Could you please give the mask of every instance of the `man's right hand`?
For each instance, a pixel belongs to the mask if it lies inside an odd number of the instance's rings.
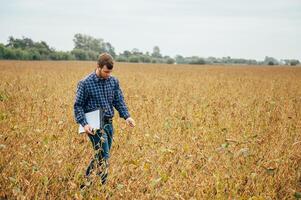
[[[84,129],[87,134],[89,134],[94,135],[92,127],[88,124],[84,126]]]

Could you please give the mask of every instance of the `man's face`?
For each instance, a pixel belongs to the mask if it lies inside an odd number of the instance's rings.
[[[99,68],[101,77],[105,79],[108,79],[110,77],[112,70],[113,69],[108,69],[106,65],[104,65],[103,68]]]

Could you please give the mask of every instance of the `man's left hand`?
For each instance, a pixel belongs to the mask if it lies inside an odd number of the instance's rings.
[[[129,116],[126,120],[126,122],[129,126],[133,128],[134,126],[135,128],[135,121],[130,117]]]

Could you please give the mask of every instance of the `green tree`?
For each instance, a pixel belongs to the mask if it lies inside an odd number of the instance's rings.
[[[0,59],[4,59],[4,56],[5,48],[4,44],[1,44],[0,42]]]
[[[116,57],[116,61],[119,62],[128,62],[128,58],[123,55],[120,55]]]
[[[93,51],[88,51],[86,52],[88,56],[88,60],[97,60],[99,54],[97,52]]]
[[[54,49],[50,48],[48,44],[47,43],[43,41],[39,42],[34,42],[32,39],[24,37],[21,39],[16,38],[16,40],[14,37],[10,36],[8,40],[8,45],[7,43],[6,47],[15,48],[13,49],[31,50],[35,50],[39,52],[39,54],[45,58],[52,52],[54,52]]]
[[[106,52],[109,53],[114,59],[116,56],[115,49],[114,48],[109,42],[105,42],[104,45],[104,51],[102,52]]]
[[[269,65],[278,65],[279,64],[278,60],[272,57],[270,57],[266,56],[264,62],[264,64]]]
[[[143,62],[146,63],[150,63],[151,61],[151,57],[146,55],[144,55],[143,58]]]
[[[203,65],[201,64],[206,64],[206,63],[205,59],[197,57],[198,56],[194,56],[190,58],[189,64],[198,64]]]
[[[126,50],[120,55],[126,56],[125,57],[129,58],[132,54],[130,51]]]
[[[156,58],[152,58],[151,61],[151,63],[158,63],[158,60]]]
[[[132,55],[143,55],[143,53],[138,50],[140,49],[134,48],[133,48],[131,52]]]
[[[153,48],[152,57],[157,58],[162,58],[162,56],[160,52],[160,48],[158,46],[154,46]]]
[[[52,52],[49,57],[52,60],[74,60],[75,58],[76,57],[69,52],[57,51],[56,52]]]
[[[29,38],[24,37],[21,39],[17,39],[16,37],[16,39],[12,36],[10,36],[8,40],[8,45],[7,43],[6,47],[17,48],[26,49],[35,47],[34,46],[34,42]]]
[[[88,35],[78,33],[74,35],[74,40],[73,38],[74,44],[74,49],[80,49],[86,51],[93,51],[97,53],[97,54],[106,52],[110,54],[114,57],[116,56],[115,50],[113,46],[108,42],[104,42],[104,40],[100,38],[101,39],[98,39]],[[90,52],[89,54],[91,54]]]
[[[36,42],[35,41],[34,46],[33,48],[38,50],[41,55],[48,55],[52,52],[54,52],[54,49],[50,48],[46,42],[42,41],[40,42]]]
[[[87,51],[86,51],[82,49],[75,49],[71,51],[71,52],[77,60],[87,60],[89,59],[89,55],[88,55]]]
[[[182,64],[186,63],[185,58],[184,57],[180,55],[176,55],[175,60],[176,63],[178,64]]]
[[[16,57],[16,59],[21,60],[30,60],[31,58],[31,56],[28,51],[20,49],[21,48],[17,48],[15,49],[14,49]]]
[[[300,61],[296,59],[292,59],[292,61],[291,59],[289,63],[291,66],[295,66],[300,64]]]
[[[40,52],[35,49],[29,49],[28,51],[30,55],[30,59],[33,60],[41,60],[42,58],[41,54],[39,53]]]
[[[129,62],[138,63],[139,61],[139,56],[133,55],[129,57]]]
[[[16,54],[13,48],[5,48],[4,51],[4,59],[17,59],[17,58]]]
[[[171,58],[167,58],[166,63],[169,64],[174,64],[175,63],[175,59]]]
[[[74,45],[74,49],[79,49],[89,51],[87,50],[97,51],[95,52],[100,52],[102,50],[103,46],[103,39],[96,39],[91,36],[78,33],[74,35],[74,40],[73,38]]]

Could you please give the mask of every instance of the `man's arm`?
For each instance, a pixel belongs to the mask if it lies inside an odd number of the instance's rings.
[[[113,105],[119,113],[120,117],[125,119],[125,120],[130,117],[130,115],[128,111],[128,109],[124,100],[124,97],[121,88],[120,88],[118,79],[116,79],[116,86],[114,92],[114,96]]]
[[[123,94],[121,88],[120,88],[118,79],[116,79],[116,85],[115,92],[114,96],[113,105],[119,113],[120,117],[125,119],[127,124],[131,127],[135,127],[135,122],[130,116],[128,109],[124,100]]]
[[[76,122],[80,124],[84,127],[88,124],[86,119],[85,116],[83,108],[84,104],[86,100],[87,95],[85,90],[85,86],[83,81],[79,81],[77,88],[77,89],[74,106],[74,113]]]

